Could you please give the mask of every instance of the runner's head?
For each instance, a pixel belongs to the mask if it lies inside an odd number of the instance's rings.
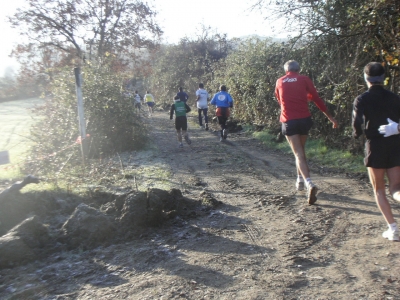
[[[220,87],[220,91],[226,91],[227,90],[225,85],[221,85]]]
[[[364,75],[365,81],[370,83],[373,84],[383,84],[383,83],[385,79],[385,70],[381,63],[377,62],[369,62],[364,68]]]
[[[199,83],[199,88],[204,88],[204,84],[203,83]]]
[[[284,64],[284,68],[285,72],[300,72],[300,66],[298,62],[294,60],[289,60]]]
[[[138,92],[136,89],[135,91],[136,95]]]
[[[149,94],[151,92],[147,91],[146,90],[146,94]]]
[[[179,87],[179,91],[182,92],[183,90],[183,88],[181,87]]]

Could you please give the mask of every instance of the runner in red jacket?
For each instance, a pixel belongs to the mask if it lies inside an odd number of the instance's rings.
[[[284,67],[286,75],[278,79],[276,83],[275,93],[277,100],[281,107],[280,123],[282,123],[282,132],[288,141],[295,156],[298,177],[296,183],[297,190],[304,190],[304,178],[306,182],[308,203],[311,205],[315,203],[317,199],[316,197],[317,189],[316,185],[311,181],[310,174],[306,159],[305,149],[305,145],[309,131],[313,124],[308,106],[308,101],[313,101],[317,106],[327,117],[333,124],[333,128],[337,128],[337,122],[328,112],[325,104],[319,96],[311,80],[307,76],[299,75],[300,67],[297,61],[291,60],[285,63]]]

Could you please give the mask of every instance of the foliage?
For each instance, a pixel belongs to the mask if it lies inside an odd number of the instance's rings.
[[[75,0],[71,1],[65,0],[50,1],[46,0],[28,0],[28,7],[18,9],[14,16],[9,18],[12,25],[20,29],[22,34],[26,36],[41,48],[56,48],[70,54],[73,48],[77,57],[82,58],[86,46],[90,54],[100,58],[107,52],[120,53],[128,53],[133,49],[155,46],[155,42],[163,32],[154,21],[155,12],[147,4],[138,0],[117,0],[113,1],[105,0],[96,1],[86,0]]]
[[[333,168],[337,170],[345,170],[348,172],[365,173],[365,168],[363,164],[363,159],[362,155],[354,155],[346,150],[328,149],[324,141],[320,139],[314,139],[308,141],[306,144],[306,149],[307,157],[314,163],[316,163],[328,168]],[[275,142],[275,137],[267,131],[261,131],[253,134],[256,138],[260,140],[270,148],[274,149],[278,149],[287,154],[292,154],[292,151],[288,143],[279,143]]]
[[[272,124],[277,122],[277,118],[279,108],[274,97],[274,89],[276,80],[283,73],[282,62],[284,58],[284,45],[273,43],[269,40],[260,40],[255,38],[251,38],[239,44],[237,49],[231,54],[227,58],[219,67],[212,82],[212,88],[216,91],[221,84],[226,84],[235,102],[234,117],[244,122],[260,124]]]
[[[201,81],[207,87],[207,83],[211,81],[214,75],[214,67],[217,62],[225,58],[232,48],[232,44],[227,40],[226,35],[222,35],[217,33],[210,33],[210,28],[203,27],[200,35],[194,40],[187,38],[182,38],[178,45],[166,45],[162,47],[158,53],[153,66],[152,73],[148,79],[151,90],[158,100],[157,102],[165,104],[171,102],[179,87],[183,87],[187,91],[194,93]]]
[[[84,106],[87,132],[90,136],[90,157],[101,157],[117,152],[141,148],[145,145],[146,130],[139,116],[134,114],[131,99],[126,98],[122,92],[123,76],[110,70],[112,63],[111,56],[108,64],[86,64],[82,69]],[[35,111],[42,119],[32,130],[32,136],[36,143],[31,157],[37,159],[39,167],[45,171],[52,171],[62,169],[66,163],[80,162],[80,149],[76,141],[79,135],[77,119],[77,105],[74,75],[70,68],[65,68],[56,74],[50,88],[52,96],[48,98],[44,106]],[[36,168],[36,165],[28,167]]]

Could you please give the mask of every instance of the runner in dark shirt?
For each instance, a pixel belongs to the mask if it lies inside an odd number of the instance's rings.
[[[179,87],[179,92],[176,94],[175,99],[179,98],[182,102],[186,103],[189,97],[187,93],[183,91],[183,88],[181,87]]]
[[[385,186],[385,173],[389,180],[389,190],[395,200],[400,201],[400,147],[399,124],[394,121],[400,120],[400,97],[389,91],[384,89],[383,84],[385,77],[385,71],[382,65],[376,62],[371,62],[365,66],[364,71],[365,80],[369,89],[364,93],[358,96],[354,102],[352,126],[353,128],[353,135],[356,139],[364,132],[367,139],[365,147],[365,154],[364,163],[368,170],[370,179],[374,192],[376,202],[388,225],[389,229],[381,235],[390,240],[399,240],[399,229],[392,214],[391,207],[386,197]]]

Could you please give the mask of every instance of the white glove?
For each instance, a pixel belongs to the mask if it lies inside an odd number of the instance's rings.
[[[380,134],[384,134],[384,137],[390,137],[388,136],[399,134],[398,125],[399,124],[393,121],[389,118],[387,118],[387,120],[389,124],[385,125],[381,125],[378,130]]]

